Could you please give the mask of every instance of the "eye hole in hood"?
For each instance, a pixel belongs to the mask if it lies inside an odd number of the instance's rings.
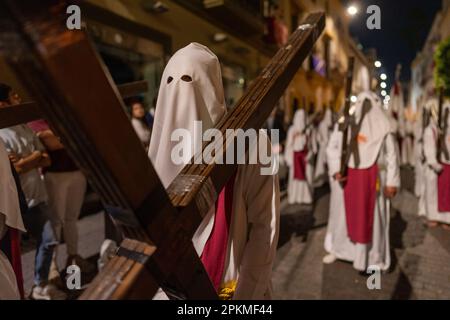
[[[182,80],[186,82],[192,82],[192,77],[188,75],[184,75],[181,77],[181,81]]]

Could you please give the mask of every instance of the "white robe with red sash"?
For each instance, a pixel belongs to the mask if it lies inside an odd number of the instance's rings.
[[[425,188],[425,209],[427,220],[450,224],[450,161],[446,159],[442,153],[440,161],[437,160],[437,147],[438,131],[435,120],[432,119],[429,124],[424,133],[424,151],[426,168],[425,166],[425,179],[426,183]],[[450,130],[448,130],[445,139],[447,147],[450,153]],[[450,103],[444,106],[444,115],[445,109],[450,108]],[[450,116],[447,120],[450,128]]]
[[[326,249],[340,259],[352,261],[354,268],[360,271],[365,271],[370,266],[377,266],[384,271],[390,267],[389,231],[390,205],[389,200],[384,197],[383,190],[384,186],[398,187],[400,185],[399,158],[395,139],[392,134],[390,122],[381,108],[381,103],[375,95],[369,92],[359,94],[356,106],[356,118],[359,122],[362,106],[365,99],[370,99],[372,106],[370,112],[366,115],[359,132],[358,145],[360,160],[359,167],[355,167],[354,156],[349,159],[349,179],[344,189],[337,183],[332,183],[333,193],[330,208],[330,220],[330,224],[325,244]],[[357,170],[374,172],[375,165],[377,169],[376,173],[371,175],[377,182],[372,181],[372,189],[354,183],[352,175],[358,175]],[[339,142],[334,142],[335,147],[330,146],[329,153],[330,172],[334,171],[332,175],[338,171],[340,160],[340,151]],[[368,197],[373,199],[373,212],[367,212],[367,207],[360,212],[354,212],[356,206],[351,203],[361,200],[356,197],[365,197],[366,203]],[[370,231],[366,226],[371,225]],[[360,220],[363,216],[367,220]]]
[[[219,194],[217,200],[199,227],[192,240],[193,244],[205,267],[211,280],[218,292],[223,288],[235,288],[233,299],[267,299],[271,297],[271,272],[278,240],[279,224],[279,188],[277,175],[261,175],[261,165],[240,165],[234,176]],[[226,109],[219,60],[208,48],[197,43],[193,43],[175,53],[165,68],[158,97],[149,155],[164,186],[168,187],[183,168],[184,164],[174,164],[171,158],[172,151],[177,142],[170,141],[173,130],[183,128],[193,136],[204,132],[195,132],[194,121],[202,121],[203,131],[213,127],[224,116]],[[270,152],[270,142],[266,134],[260,134],[259,138],[262,143],[268,143]],[[160,290],[154,299],[164,299],[168,297]],[[197,151],[190,143],[192,156]]]
[[[0,138],[0,241],[5,241],[5,236],[13,231],[17,237],[14,241],[18,241],[18,232],[22,231],[25,232],[25,229],[22,220],[16,186],[12,174],[7,152],[3,142]],[[7,299],[20,299],[20,295],[16,277],[12,267],[6,255],[0,250],[0,300]]]
[[[311,164],[311,157],[313,153],[311,139],[309,135],[309,131],[305,132],[306,122],[306,116],[305,111],[303,109],[296,111],[294,116],[293,125],[289,128],[287,137],[285,153],[285,161],[289,168],[288,193],[288,204],[310,204],[313,202],[312,185],[313,167]]]

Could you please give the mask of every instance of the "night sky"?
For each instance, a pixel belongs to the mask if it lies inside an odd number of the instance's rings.
[[[403,67],[401,81],[408,81],[410,78],[410,67],[411,63],[424,44],[434,19],[436,13],[441,9],[442,0],[355,0],[353,1],[342,1],[345,3],[353,3],[359,7],[359,13],[353,18],[350,29],[353,36],[362,44],[364,48],[376,48],[380,61],[382,61],[384,70],[388,76],[389,87],[394,79],[396,64],[401,63]],[[381,30],[368,30],[366,26],[366,21],[369,16],[366,12],[367,6],[372,5],[378,5],[381,9]]]

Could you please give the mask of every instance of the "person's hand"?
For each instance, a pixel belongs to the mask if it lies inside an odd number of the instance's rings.
[[[9,159],[13,164],[19,161],[20,159],[20,157],[14,152],[12,152],[8,154]]]
[[[384,194],[386,198],[390,199],[395,197],[398,191],[398,188],[396,187],[386,186],[384,189]]]
[[[333,176],[333,177],[336,181],[341,182],[341,183],[346,181],[347,179],[347,177],[342,175],[339,171],[337,174],[336,172]]]

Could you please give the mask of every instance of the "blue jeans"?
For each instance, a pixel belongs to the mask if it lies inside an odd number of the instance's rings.
[[[51,224],[47,205],[43,203],[39,204],[39,205],[29,208],[27,212],[23,217],[24,225],[27,230],[37,241],[35,258],[34,279],[34,283],[37,285],[45,284],[48,280],[54,249],[58,242],[56,239],[54,231]]]

